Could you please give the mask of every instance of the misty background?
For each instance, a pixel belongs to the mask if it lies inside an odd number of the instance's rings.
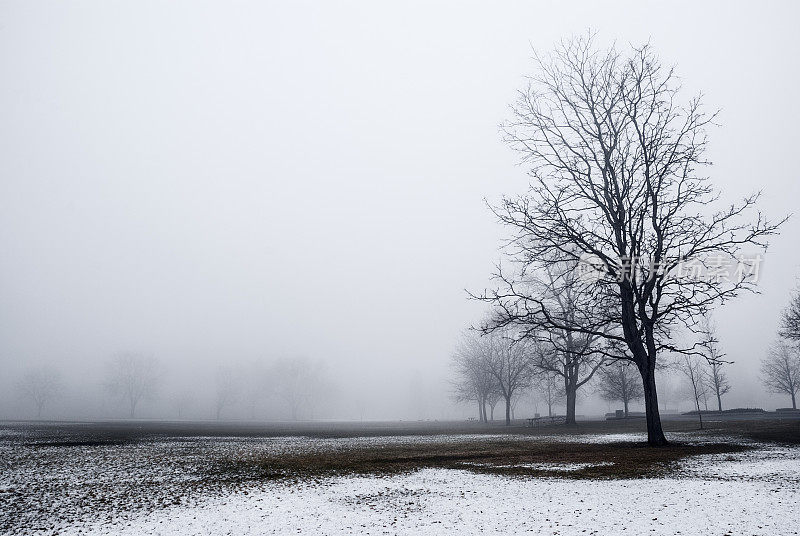
[[[177,393],[193,393],[185,417],[214,418],[214,391],[222,368],[234,371],[245,381],[292,359],[312,364],[326,380],[315,410],[299,418],[360,419],[439,419],[472,417],[475,408],[450,401],[450,357],[462,330],[481,319],[486,306],[467,299],[466,291],[486,288],[505,233],[484,204],[527,188],[526,170],[501,142],[497,127],[533,69],[532,50],[550,50],[558,39],[593,28],[603,42],[652,42],[665,64],[676,64],[686,96],[702,91],[708,108],[720,107],[720,127],[711,131],[712,179],[729,201],[763,188],[762,210],[775,219],[793,211],[800,193],[796,164],[800,41],[796,29],[800,6],[789,2],[756,5],[724,2],[661,4],[636,1],[610,8],[589,3],[405,3],[401,6],[364,3],[48,2],[0,2],[0,418],[31,417],[30,404],[20,400],[14,386],[28,369],[44,367],[60,371],[65,390],[46,416],[64,418],[126,417],[125,405],[110,398],[104,385],[109,359],[122,351],[154,356],[160,363],[158,396],[143,402],[136,416],[174,418]],[[773,241],[761,267],[761,295],[745,295],[715,313],[721,347],[731,361],[726,407],[784,407],[787,400],[766,394],[758,379],[759,362],[776,332],[779,316],[800,276],[799,219],[792,218]],[[228,418],[289,418],[285,403],[265,401],[252,413],[241,399],[222,415]],[[590,396],[578,399],[578,414],[597,415],[615,407]],[[689,409],[693,401],[686,397],[668,405]],[[517,417],[537,410],[527,399]]]

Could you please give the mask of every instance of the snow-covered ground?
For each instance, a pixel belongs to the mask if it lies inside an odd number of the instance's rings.
[[[4,534],[126,535],[401,534],[504,534],[527,533],[570,535],[601,534],[710,534],[787,535],[800,533],[800,449],[759,443],[756,449],[732,454],[707,455],[686,459],[666,477],[630,480],[591,480],[570,478],[571,473],[584,467],[580,464],[545,464],[547,470],[564,473],[564,478],[498,475],[459,469],[426,469],[388,476],[348,476],[252,482],[226,488],[204,480],[198,469],[216,456],[263,451],[272,453],[329,451],[368,446],[454,442],[467,439],[489,443],[509,437],[461,435],[318,439],[300,437],[169,440],[118,445],[36,446],[16,438],[0,443],[0,507],[0,519],[8,517]],[[594,435],[538,437],[541,441],[617,442],[643,439],[639,434]]]
[[[767,450],[732,456],[730,461],[695,461],[687,465],[686,474],[676,478],[631,480],[585,481],[506,477],[443,469],[425,469],[406,475],[390,477],[340,477],[316,483],[274,484],[254,492],[213,499],[198,507],[168,509],[119,524],[69,528],[61,534],[190,535],[213,534],[456,534],[460,535],[529,533],[566,535],[609,534],[713,534],[786,535],[800,532],[800,461],[796,450]]]

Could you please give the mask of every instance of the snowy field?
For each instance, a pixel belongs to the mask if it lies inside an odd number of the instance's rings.
[[[0,481],[0,528],[4,534],[159,534],[163,535],[216,534],[503,534],[524,533],[569,535],[588,534],[800,534],[800,448],[733,437],[726,440],[748,444],[748,451],[684,457],[657,478],[572,478],[593,465],[613,466],[615,462],[551,463],[518,463],[548,476],[477,472],[485,463],[465,460],[458,468],[425,467],[388,474],[362,474],[277,478],[229,478],[218,466],[224,460],[243,455],[281,456],[299,452],[315,455],[364,449],[414,448],[467,444],[484,449],[516,435],[431,435],[330,438],[290,437],[224,437],[162,438],[132,442],[96,441],[69,436],[58,441],[22,427],[0,429],[0,452],[5,466]],[[574,442],[604,444],[643,440],[642,434],[592,434],[579,436],[541,435],[526,440],[556,444],[567,450]],[[673,433],[671,440],[700,443],[713,440],[705,435]],[[514,462],[493,466],[496,470],[515,466]]]

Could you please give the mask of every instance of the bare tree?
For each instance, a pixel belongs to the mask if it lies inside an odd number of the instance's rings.
[[[317,360],[310,363],[309,372],[307,378],[308,383],[306,388],[307,396],[306,398],[309,417],[312,419],[316,418],[318,410],[323,402],[332,400],[335,396],[337,392],[337,387],[330,377],[327,365],[324,361]]]
[[[62,391],[63,387],[60,375],[56,371],[45,368],[38,369],[30,370],[19,381],[18,388],[23,398],[30,400],[35,406],[37,419],[41,418],[44,408],[56,399]]]
[[[176,415],[178,419],[184,418],[187,411],[195,402],[195,395],[190,389],[185,389],[174,394],[171,398],[172,403],[176,412]]]
[[[490,390],[486,398],[486,403],[489,407],[489,414],[488,421],[494,421],[494,416],[495,408],[502,398],[502,397],[496,385],[494,389]]]
[[[488,368],[497,383],[497,388],[505,402],[505,424],[509,427],[511,423],[512,401],[513,397],[520,391],[530,386],[534,376],[533,362],[530,355],[531,351],[530,346],[525,340],[519,341],[509,331],[505,330],[485,335],[491,347],[488,364]]]
[[[679,82],[672,69],[662,66],[650,45],[633,48],[625,55],[613,47],[603,51],[596,49],[592,35],[564,41],[551,56],[537,56],[538,71],[513,108],[514,118],[504,125],[505,139],[530,167],[532,186],[527,194],[506,200],[494,211],[501,221],[516,230],[508,254],[519,269],[510,273],[498,268],[499,288],[481,297],[496,304],[499,317],[507,322],[596,336],[623,343],[642,376],[649,443],[655,446],[667,444],[659,417],[655,370],[662,352],[703,356],[697,342],[676,343],[671,335],[675,327],[696,329],[697,319],[714,306],[736,296],[742,290],[754,290],[756,262],[740,258],[743,245],[766,249],[765,237],[776,233],[778,226],[757,214],[749,222],[746,214],[755,209],[759,195],[748,196],[740,204],[717,208],[718,194],[704,173],[707,129],[716,115],[704,112],[699,97],[682,101]],[[569,325],[552,312],[550,303],[525,285],[526,275],[566,259],[590,264],[598,275],[586,284],[585,294],[613,304],[603,314],[584,319],[582,325]],[[694,277],[683,274],[685,267],[699,265],[707,272],[735,263],[742,269],[731,277]]]
[[[777,340],[770,348],[766,357],[761,362],[761,380],[770,392],[790,395],[792,402],[792,408],[797,410],[796,396],[800,388],[800,349],[796,346],[791,345],[783,340]]]
[[[725,354],[721,351],[718,340],[716,336],[716,326],[708,313],[701,322],[701,331],[704,337],[703,347],[705,348],[705,357],[710,367],[705,376],[708,389],[703,390],[703,399],[707,410],[708,408],[708,397],[711,393],[717,400],[718,411],[722,413],[722,396],[730,391],[730,385],[723,367],[731,362],[724,361]]]
[[[675,372],[674,366],[660,366],[657,372],[659,380],[659,398],[662,402],[664,411],[667,411],[669,403],[673,403],[681,399],[680,391],[680,387],[673,373]]]
[[[491,356],[492,346],[488,338],[481,337],[475,332],[465,334],[459,343],[452,357],[452,364],[455,370],[456,377],[453,383],[453,395],[455,400],[459,402],[476,402],[478,409],[478,420],[482,422],[488,422],[487,403],[490,408],[492,421],[495,406],[500,397],[497,381],[489,367]]]
[[[237,402],[241,394],[242,389],[241,384],[241,378],[232,367],[222,366],[217,369],[215,380],[215,411],[216,419],[219,420],[224,409],[228,408]]]
[[[699,402],[707,397],[708,373],[706,369],[706,364],[703,360],[694,359],[693,356],[684,354],[676,361],[675,366],[678,371],[682,373],[687,383],[688,391],[692,397],[698,416],[701,430],[703,428],[702,411]]]
[[[269,370],[262,362],[252,362],[245,365],[244,376],[242,379],[242,400],[247,410],[250,419],[255,419],[257,411],[264,401],[268,398],[269,392]]]
[[[138,404],[145,399],[154,396],[160,373],[159,363],[155,357],[128,352],[122,352],[113,357],[108,364],[108,374],[106,386],[111,394],[127,403],[129,411],[129,417],[133,419]]]
[[[321,362],[313,362],[304,358],[279,359],[275,364],[271,375],[274,382],[278,396],[288,405],[292,419],[296,420],[305,412],[310,418],[314,418],[314,410],[322,395],[331,391],[332,388],[327,378],[325,369]]]
[[[640,400],[644,397],[644,393],[641,378],[632,362],[618,360],[601,369],[598,375],[598,390],[602,399],[608,401],[621,401],[623,404],[625,417],[629,416],[629,404],[633,401]]]
[[[717,359],[715,359],[710,361],[710,373],[708,376],[709,387],[717,399],[718,406],[718,410],[721,414],[722,410],[722,397],[729,392],[731,387],[726,374],[723,368],[724,363]]]
[[[536,329],[521,329],[522,337],[535,339],[536,343],[533,347],[533,364],[538,370],[559,376],[563,382],[563,391],[566,402],[566,424],[575,424],[576,406],[578,390],[589,381],[604,362],[604,355],[599,349],[600,337],[595,334],[581,332],[552,325],[543,325]],[[582,294],[582,285],[573,261],[549,264],[544,270],[543,278],[530,278],[529,285],[531,291],[537,294],[543,302],[548,304],[550,313],[561,326],[582,326],[589,320],[588,315],[595,315],[598,302]]]
[[[781,326],[780,335],[789,340],[800,343],[800,288],[794,292],[789,304],[783,312]]]
[[[560,375],[550,372],[544,372],[536,376],[535,381],[535,386],[538,396],[547,404],[548,410],[548,417],[553,417],[553,406],[565,397],[564,388],[565,383]]]

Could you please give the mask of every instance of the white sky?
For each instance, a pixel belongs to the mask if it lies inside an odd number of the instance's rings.
[[[665,62],[676,64],[689,94],[702,89],[708,106],[722,108],[721,126],[711,133],[712,177],[730,199],[763,187],[765,212],[776,218],[794,211],[800,194],[796,158],[800,120],[797,3],[773,2],[762,8],[746,2],[513,3],[237,2],[0,2],[0,367],[9,372],[0,390],[29,366],[55,362],[74,380],[97,377],[96,365],[123,348],[151,352],[174,369],[295,354],[326,360],[347,393],[366,383],[373,416],[401,416],[410,384],[422,377],[432,392],[447,375],[447,361],[460,330],[481,316],[481,305],[467,301],[464,290],[485,288],[504,233],[482,202],[526,187],[525,171],[499,140],[497,126],[532,67],[531,47],[547,51],[557,39],[592,28],[606,41],[641,43],[650,38]],[[763,266],[763,295],[746,297],[718,312],[721,341],[734,364],[728,405],[787,405],[782,399],[764,399],[756,370],[800,270],[799,220],[794,218],[774,241]],[[431,403],[430,417],[445,413],[441,396]]]

